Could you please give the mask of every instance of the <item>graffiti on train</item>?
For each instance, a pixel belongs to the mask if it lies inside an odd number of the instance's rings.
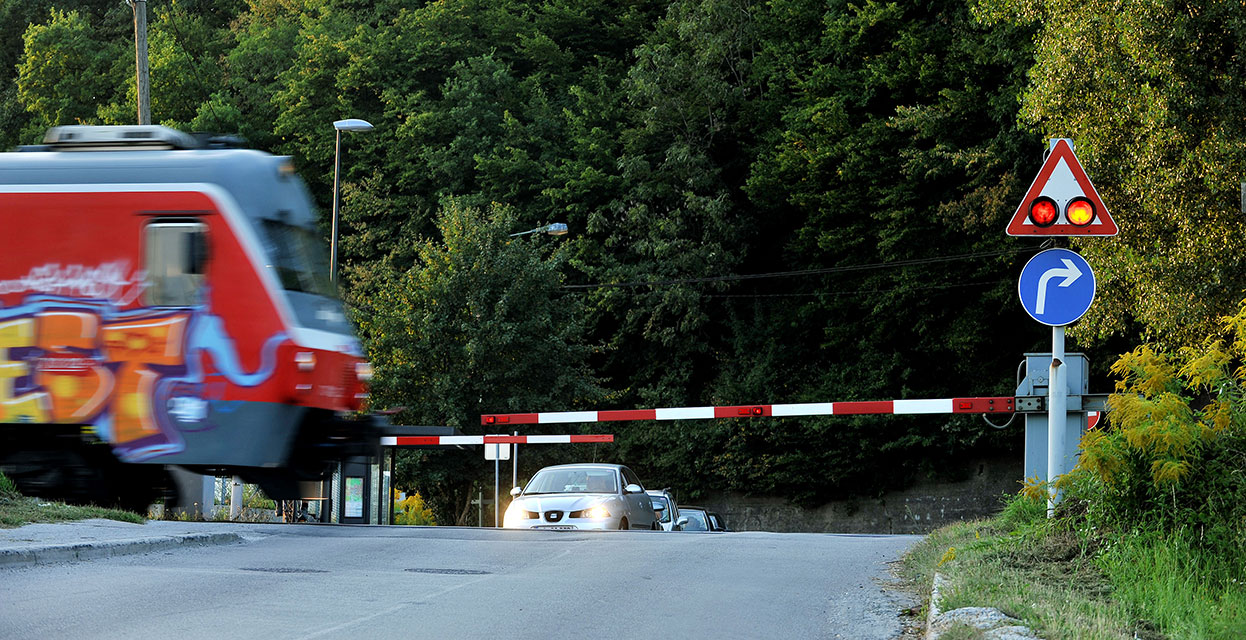
[[[229,387],[257,387],[270,379],[276,367],[277,348],[287,339],[283,332],[267,337],[258,369],[246,371],[221,319],[204,306],[174,309],[154,307],[124,310],[110,300],[32,294],[18,306],[0,309],[0,422],[29,424],[60,423],[89,425],[125,461],[142,461],[184,450],[183,432],[213,429],[212,416],[228,412],[234,403],[227,399]]]

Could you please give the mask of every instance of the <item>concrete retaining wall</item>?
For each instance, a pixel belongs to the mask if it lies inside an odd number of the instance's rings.
[[[974,460],[970,465],[970,477],[962,482],[924,482],[904,490],[886,494],[880,497],[833,501],[814,509],[801,509],[779,498],[725,494],[703,497],[694,503],[722,514],[732,531],[815,532],[909,534],[925,534],[945,524],[995,515],[1002,507],[1001,496],[1015,494],[1020,490],[1023,462],[1019,459]]]

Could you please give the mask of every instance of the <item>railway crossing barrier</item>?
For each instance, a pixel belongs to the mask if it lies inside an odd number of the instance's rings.
[[[1057,386],[1063,383],[1064,389],[1051,389],[1052,353],[1026,353],[1024,363],[1025,375],[1020,378],[1014,396],[805,403],[685,407],[645,409],[483,414],[480,424],[491,427],[510,427],[520,425],[645,421],[667,421],[770,417],[799,417],[857,415],[980,414],[995,428],[1005,428],[1019,413],[1024,417],[1025,433],[1023,480],[1038,480],[1050,483],[1076,465],[1081,439],[1085,432],[1098,424],[1106,407],[1106,394],[1088,394],[1089,365],[1086,356],[1080,353],[1063,354]],[[1055,396],[1061,398],[1064,429],[1053,438],[1049,427],[1052,419],[1049,409]],[[990,415],[1009,415],[1009,422],[1000,426],[990,421]]]

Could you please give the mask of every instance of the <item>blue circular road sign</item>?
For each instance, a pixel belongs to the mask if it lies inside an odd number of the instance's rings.
[[[1090,307],[1094,298],[1096,285],[1093,272],[1086,260],[1076,253],[1066,249],[1048,249],[1037,254],[1026,264],[1019,279],[1018,290],[1020,299],[1027,313],[1038,322],[1053,327],[1068,325],[1080,319]]]

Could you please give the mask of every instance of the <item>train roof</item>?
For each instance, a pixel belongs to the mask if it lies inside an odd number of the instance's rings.
[[[0,153],[0,185],[185,184],[207,183],[219,186],[231,195],[248,217],[278,219],[301,226],[315,224],[315,215],[307,189],[294,171],[291,159],[252,149],[237,148],[235,140],[192,136],[166,127],[154,126],[69,126],[50,129],[43,144],[23,147],[14,152]]]

